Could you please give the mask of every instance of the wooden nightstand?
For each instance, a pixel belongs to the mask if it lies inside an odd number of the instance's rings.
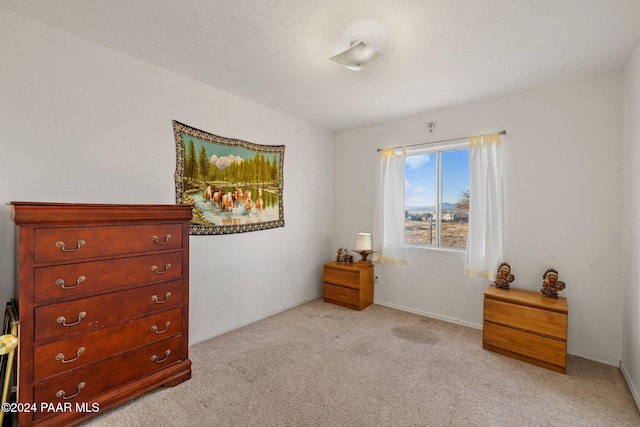
[[[357,310],[362,310],[373,303],[373,284],[374,268],[372,264],[365,265],[354,263],[331,262],[324,265],[324,282],[323,291],[324,301],[340,305]]]
[[[566,374],[568,306],[566,298],[562,297],[556,299],[545,297],[542,294],[518,289],[500,289],[491,284],[484,294],[483,348],[539,366]]]

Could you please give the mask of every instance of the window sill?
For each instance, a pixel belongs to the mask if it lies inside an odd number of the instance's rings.
[[[461,253],[465,253],[466,248],[455,248],[434,246],[420,245],[410,244],[406,244],[405,247],[409,249],[413,249],[433,251],[442,252]]]

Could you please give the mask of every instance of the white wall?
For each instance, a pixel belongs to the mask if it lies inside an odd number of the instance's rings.
[[[507,247],[506,259],[512,266],[516,279],[511,286],[539,292],[545,269],[554,267],[568,287],[560,294],[568,298],[569,310],[568,349],[570,353],[618,366],[622,356],[622,208],[623,204],[622,177],[623,121],[622,72],[611,72],[538,89],[499,99],[426,112],[418,115],[336,134],[335,151],[333,247],[353,246],[354,233],[372,229],[378,170],[377,148],[419,143],[485,133],[506,129],[508,133],[504,138]],[[397,267],[375,264],[381,282],[375,289],[375,302],[481,328],[483,293],[489,281],[481,279],[470,279],[464,276],[464,252],[409,248],[409,267]],[[425,122],[437,121],[436,130],[430,135]],[[345,191],[345,182],[358,191]]]
[[[14,200],[113,203],[174,203],[175,144],[172,126],[172,119],[215,134],[270,145],[286,145],[284,173],[284,205],[285,227],[227,236],[193,236],[190,245],[191,343],[196,342],[262,318],[321,295],[322,262],[328,258],[332,206],[331,191],[333,137],[331,132],[246,101],[102,47],[0,8],[0,259],[0,301],[7,301],[13,295],[13,227],[7,202]],[[171,56],[182,52],[166,52]]]
[[[625,68],[624,75],[625,101],[624,105],[625,119],[625,174],[626,216],[624,224],[627,251],[625,261],[623,323],[623,347],[622,370],[638,405],[640,408],[640,252],[640,43],[639,43]]]

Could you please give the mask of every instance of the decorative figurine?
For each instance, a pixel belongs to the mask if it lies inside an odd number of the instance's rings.
[[[511,272],[511,268],[509,264],[504,262],[499,265],[495,282],[495,287],[508,290],[510,286],[509,284],[514,281],[515,277]]]
[[[337,252],[336,261],[337,262],[353,262],[353,255],[350,254],[348,249],[344,248],[339,248]]]
[[[543,276],[543,285],[541,291],[541,293],[546,297],[558,299],[558,291],[564,290],[566,286],[564,282],[558,280],[558,272],[553,269],[548,269]]]

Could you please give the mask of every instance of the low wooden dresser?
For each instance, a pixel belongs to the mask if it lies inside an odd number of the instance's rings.
[[[374,268],[371,263],[361,263],[332,262],[324,264],[324,278],[323,293],[324,301],[340,305],[357,310],[362,310],[373,303],[373,282]]]
[[[17,227],[16,240],[18,267],[15,293],[19,312],[19,339],[17,377],[18,422],[20,426],[73,425],[162,385],[175,386],[191,377],[191,362],[188,357],[189,286],[189,224],[192,206],[183,205],[114,205],[12,202],[13,219]]]
[[[557,299],[545,297],[540,293],[517,289],[501,289],[490,284],[484,295],[483,348],[561,373],[566,373],[567,343],[568,308],[567,301],[564,296]]]

